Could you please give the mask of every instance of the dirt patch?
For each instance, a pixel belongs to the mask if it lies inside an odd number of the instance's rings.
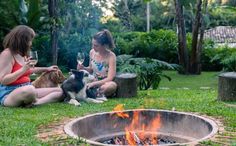
[[[42,125],[38,127],[38,131],[36,137],[43,142],[52,143],[53,145],[58,144],[62,144],[66,142],[68,138],[69,138],[67,134],[65,134],[64,129],[64,125],[70,121],[74,119],[75,118],[70,118],[66,117],[66,118],[61,119],[63,120],[53,122],[48,125]]]

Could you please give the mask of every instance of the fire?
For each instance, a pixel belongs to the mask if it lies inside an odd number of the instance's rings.
[[[147,137],[145,136],[150,136],[151,141],[152,139],[152,144],[157,144],[157,139],[156,141],[157,136],[157,132],[159,129],[161,125],[160,122],[160,117],[159,115],[151,120],[148,124],[144,124],[144,123],[141,125],[140,124],[142,120],[139,116],[139,111],[134,111],[133,114],[133,118],[131,124],[125,127],[126,139],[127,140],[129,145],[136,145],[140,144],[140,141],[142,141]],[[150,135],[148,134],[146,133],[150,133]],[[147,118],[146,120],[148,120]],[[141,130],[140,129],[141,126]]]
[[[159,114],[155,117],[151,119],[146,119],[145,117],[141,117],[140,114],[141,111],[134,111],[133,114],[131,121],[131,123],[125,127],[125,135],[128,145],[141,145],[144,140],[148,137],[152,142],[153,146],[157,144],[157,133],[161,126],[160,116]],[[131,118],[128,114],[123,112],[124,113],[121,112],[117,113],[118,116],[124,118]],[[120,111],[124,110],[123,105],[118,105],[113,109],[116,111]]]
[[[129,118],[129,115],[127,113],[121,112],[125,110],[124,109],[123,104],[119,104],[112,110],[115,111],[116,111],[117,116],[123,118]]]

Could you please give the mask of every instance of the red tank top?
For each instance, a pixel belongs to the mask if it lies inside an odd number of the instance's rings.
[[[11,85],[17,85],[25,83],[30,82],[30,77],[29,76],[31,73],[31,71],[29,70],[27,71],[15,81],[10,84]],[[22,65],[20,65],[15,59],[15,62],[12,69],[11,73],[13,73],[20,69],[21,67],[22,69]]]

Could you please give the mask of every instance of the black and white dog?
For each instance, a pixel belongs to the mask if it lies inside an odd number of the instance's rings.
[[[65,101],[69,103],[69,104],[73,104],[77,106],[81,105],[80,104],[79,101],[83,101],[95,103],[103,103],[103,101],[101,100],[97,100],[96,98],[95,89],[87,89],[87,88],[86,84],[91,82],[95,79],[93,75],[90,75],[87,71],[83,70],[77,71],[79,70],[71,70],[72,74],[72,75],[68,76],[70,77],[64,81],[61,86],[66,97]]]

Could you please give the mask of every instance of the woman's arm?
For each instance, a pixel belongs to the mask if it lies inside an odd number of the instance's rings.
[[[7,85],[15,81],[27,71],[30,67],[30,62],[26,62],[26,64],[20,69],[13,73],[11,73],[13,67],[14,61],[14,59],[10,51],[8,50],[4,50],[0,55],[0,83],[4,85]]]
[[[90,83],[89,82],[88,88],[96,86],[100,86],[107,82],[112,81],[114,78],[116,74],[116,56],[112,51],[111,54],[109,57],[108,65],[109,63],[108,73],[107,77],[101,80]]]
[[[47,72],[54,71],[58,69],[58,66],[57,66],[53,65],[55,66],[45,67],[35,67],[31,69],[32,74],[33,73],[37,73],[38,75],[38,73]]]

